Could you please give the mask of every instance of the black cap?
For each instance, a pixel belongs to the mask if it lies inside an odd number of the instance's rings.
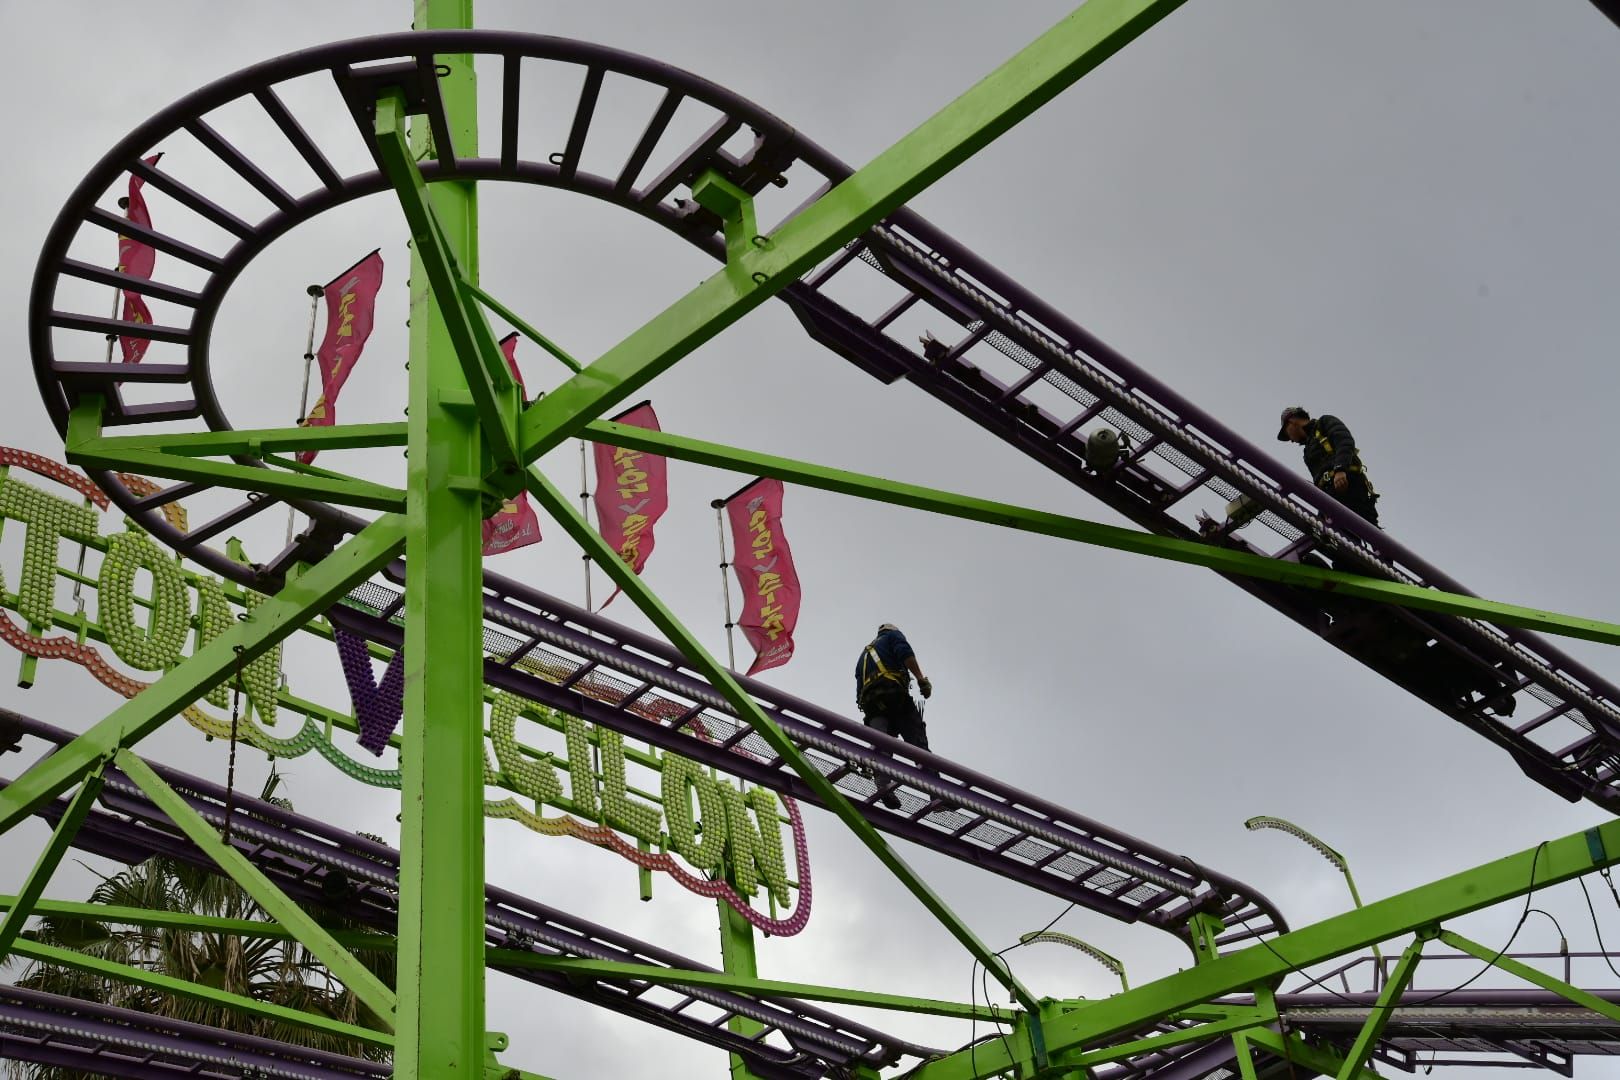
[[[1303,407],[1295,405],[1285,408],[1281,415],[1281,424],[1277,436],[1278,441],[1288,441],[1287,430],[1287,423],[1292,418],[1309,419],[1309,414]]]

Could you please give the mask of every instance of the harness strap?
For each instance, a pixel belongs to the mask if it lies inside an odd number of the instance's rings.
[[[869,644],[864,651],[876,670],[876,674],[870,673],[864,675],[862,683],[862,692],[881,680],[888,680],[903,685],[905,680],[902,674],[891,670],[884,664],[873,645]]]
[[[1361,474],[1364,482],[1370,495],[1376,495],[1370,480],[1366,475],[1365,467],[1360,463],[1358,453],[1358,460],[1343,470],[1347,472]],[[1330,440],[1317,428],[1313,432],[1315,438],[1322,449],[1331,457],[1334,453],[1334,448]],[[1334,472],[1339,470],[1329,469],[1323,471],[1318,480],[1319,484],[1330,483]]]

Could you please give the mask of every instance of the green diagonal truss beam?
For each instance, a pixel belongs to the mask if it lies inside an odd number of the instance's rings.
[[[1620,1022],[1620,1006],[1610,1002],[1557,978],[1455,933],[1443,930],[1438,936],[1440,941],[1515,976],[1555,993],[1614,1022]]]
[[[832,810],[857,837],[990,973],[1031,1012],[1038,1008],[1035,997],[1014,977],[1009,969],[948,906],[825,776],[807,758],[751,696],[626,564],[576,509],[536,468],[530,467],[528,474],[530,493],[598,565],[736,711],[809,786],[823,805]]]
[[[395,992],[327,933],[310,914],[288,897],[237,849],[224,843],[211,825],[138,756],[128,750],[120,750],[115,759],[117,765],[189,839],[254,900],[275,922],[284,927],[375,1015],[391,1029],[397,1002]]]
[[[427,185],[410,150],[405,129],[406,109],[401,91],[394,90],[378,99],[374,135],[381,162],[398,196],[429,283],[468,383],[472,406],[477,412],[485,444],[498,466],[515,475],[519,465],[516,430],[519,408],[517,387],[484,314],[474,303],[464,284],[467,279],[455,256],[454,249],[429,199]]]
[[[232,1009],[245,1015],[258,1017],[391,1049],[394,1041],[390,1034],[220,990],[163,974],[107,960],[72,950],[21,939],[12,947],[15,954],[36,961],[81,971],[105,978],[147,987],[175,996]]]
[[[1066,1059],[1064,1064],[1086,1069],[1142,1054],[1148,1054],[1173,1046],[1249,1030],[1274,1021],[1275,1017],[1259,1010],[1234,1010],[1222,1019],[1170,1032],[1121,1043]]]
[[[72,412],[65,449],[67,460],[80,467],[125,471],[252,492],[265,492],[281,498],[328,502],[384,512],[403,512],[405,503],[404,491],[376,483],[305,468],[292,472],[168,453],[131,449],[122,445],[109,448],[99,436],[102,408],[100,398],[86,395]]]
[[[374,573],[398,554],[403,543],[403,520],[391,514],[376,521],[247,615],[89,730],[33,766],[0,792],[0,832],[5,832],[48,801],[60,795],[118,749],[131,747],[223,681],[239,662],[250,662],[330,607],[355,584]]]
[[[792,283],[818,263],[996,139],[1177,8],[1184,0],[1090,0],[903,138],[772,233],[758,238],[721,270],[525,411],[521,426],[522,458],[529,463],[578,433],[583,426],[643,387],[647,382]]]
[[[103,785],[102,769],[87,776],[54,829],[50,841],[37,860],[22,889],[8,909],[4,921],[0,923],[0,964],[5,959],[27,920],[37,909],[37,902],[99,795]]]
[[[1421,933],[1407,948],[1399,959],[1371,1009],[1367,1019],[1357,1036],[1336,1075],[1336,1080],[1353,1080],[1366,1064],[1414,975],[1428,936]]]
[[[128,451],[195,457],[240,455],[258,458],[278,452],[405,446],[407,426],[401,422],[256,429],[233,429],[213,431],[123,436],[97,436],[94,441],[96,452],[109,457]]]
[[[1291,1035],[1285,1037],[1267,1029],[1253,1029],[1243,1034],[1245,1040],[1292,1064],[1297,1064],[1323,1076],[1336,1076],[1342,1067],[1343,1058],[1329,1049],[1307,1043],[1297,1036]],[[1355,1080],[1384,1080],[1379,1074],[1362,1067],[1355,1073]]]
[[[493,948],[486,950],[486,966],[504,970],[541,970],[588,977],[727,990],[772,999],[809,1000],[988,1022],[1009,1020],[1008,1011],[989,1006],[759,978],[747,978],[722,972],[696,971],[630,963],[545,955],[532,952]],[[278,923],[231,919],[185,912],[55,900],[39,900],[32,905],[32,914],[107,924],[135,926],[273,940],[299,940],[298,935]],[[345,949],[384,951],[397,949],[396,937],[365,931],[322,928],[323,932]],[[0,895],[0,911],[11,910],[18,902],[17,896]],[[1235,1010],[1221,1010],[1222,1019]]]
[[[1243,1032],[1233,1034],[1232,1039],[1240,1080],[1259,1080],[1255,1066],[1250,1038]]]
[[[543,955],[538,953],[492,948],[486,954],[489,966],[508,969],[540,970],[596,978],[644,982],[662,986],[700,987],[752,994],[765,998],[817,1001],[988,1022],[1009,1020],[1008,1012],[990,1007],[947,1001],[749,977],[723,972],[694,971],[631,963]]]
[[[468,294],[505,320],[522,335],[540,347],[574,373],[579,373],[584,369],[579,362],[554,342],[534,328],[525,320],[502,302],[473,282],[463,280],[463,287]]]
[[[1220,573],[1242,575],[1354,597],[1611,644],[1620,644],[1620,624],[1567,615],[1276,559],[1204,543],[1173,538],[838,469],[608,421],[588,424],[583,434],[592,440],[719,468],[773,477],[800,485],[1032,533],[1209,568]]]
[[[278,923],[253,921],[201,915],[188,911],[175,911],[72,901],[42,900],[33,904],[34,915],[66,918],[94,923],[144,927],[235,936],[251,939],[297,940],[295,933]],[[396,938],[366,931],[338,929],[322,927],[323,932],[346,949],[387,951],[396,947]],[[17,904],[18,896],[0,894],[0,910],[10,910]]]
[[[1247,989],[1264,986],[1309,967],[1395,937],[1437,926],[1444,921],[1620,863],[1620,819],[1557,839],[1345,913],[1068,1012],[1045,1019],[1041,1030],[1048,1052],[1054,1055],[1095,1046],[1108,1038],[1136,1031],[1157,1019]],[[913,1080],[982,1080],[1016,1068],[1029,1069],[1034,1056],[1022,1026],[1009,1040],[978,1045],[971,1054],[962,1050],[919,1067]],[[1247,1033],[1251,1041],[1270,1049],[1260,1029]],[[1338,1073],[1337,1061],[1323,1072]],[[1451,943],[1462,949],[1461,938]]]

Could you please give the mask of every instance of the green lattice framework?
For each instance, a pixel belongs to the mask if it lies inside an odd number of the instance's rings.
[[[1251,1046],[1347,1079],[1364,1075],[1369,1053],[1428,941],[1439,939],[1618,1021],[1620,1008],[1442,929],[1452,918],[1620,862],[1620,821],[1562,838],[1227,955],[1216,955],[1214,919],[1195,917],[1195,966],[1100,1001],[1053,1001],[1030,992],[818,771],[531,462],[576,435],[986,522],[1399,604],[1617,643],[1619,626],[1191,544],[686,439],[601,424],[603,414],[989,143],[1179,6],[1179,0],[1091,0],[936,115],[769,235],[756,234],[749,196],[711,173],[694,184],[694,198],[725,221],[728,257],[723,269],[532,405],[523,406],[485,316],[477,281],[476,190],[464,181],[427,185],[414,163],[429,144],[397,90],[376,100],[374,143],[411,226],[414,277],[431,288],[413,307],[409,423],[178,436],[102,437],[100,400],[87,394],[72,414],[66,449],[74,463],[328,501],[382,512],[375,523],[214,636],[157,682],[0,793],[0,829],[9,829],[48,800],[75,790],[69,809],[0,926],[0,948],[40,955],[15,935],[30,911],[61,909],[40,901],[43,888],[99,788],[102,769],[115,762],[272,915],[274,926],[235,926],[242,933],[295,936],[357,995],[386,1029],[359,1035],[395,1046],[397,1076],[465,1077],[484,1060],[484,964],[488,961],[957,1016],[983,1016],[976,1006],[757,979],[750,957],[729,952],[727,973],[679,972],[484,948],[482,726],[462,721],[481,712],[480,522],[486,512],[525,488],[878,859],[1018,1002],[1011,1035],[925,1064],[911,1074],[923,1080],[1081,1075],[1093,1065],[1188,1041],[1233,1037],[1245,1080],[1255,1077]],[[131,749],[144,737],[216,688],[236,666],[259,658],[403,551],[406,557],[406,722],[401,750],[403,815],[398,987],[381,986],[333,935],[316,925],[205,824]],[[1341,1056],[1278,1032],[1274,988],[1288,972],[1410,933],[1417,935],[1351,1049]],[[209,459],[234,453],[404,445],[409,451],[405,486],[397,489],[322,470],[265,471]],[[469,57],[442,56],[441,96],[457,146],[476,145],[476,98]],[[470,0],[420,0],[418,27],[470,26]],[[175,628],[165,624],[151,629],[138,654],[149,664],[168,656]],[[163,561],[134,541],[112,556],[117,573]],[[1157,1019],[1194,1022],[1181,1030],[1098,1048]],[[262,1014],[263,1006],[198,986],[185,991]],[[1254,993],[1254,1006],[1227,1006],[1214,1000],[1239,990]],[[47,618],[40,595],[27,596],[25,616]],[[64,514],[62,533],[84,532],[84,518]],[[746,942],[728,934],[728,950],[747,952]]]

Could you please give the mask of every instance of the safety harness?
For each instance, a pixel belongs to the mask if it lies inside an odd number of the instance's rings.
[[[907,678],[903,671],[899,672],[892,670],[886,666],[875,648],[875,644],[869,644],[864,651],[871,664],[863,672],[862,682],[858,696],[864,700],[872,690],[885,681],[893,683],[897,689],[905,689]]]
[[[1312,424],[1312,435],[1319,446],[1328,457],[1330,461],[1335,452],[1332,443],[1322,431],[1320,425]],[[1360,474],[1369,495],[1376,496],[1377,494],[1357,454],[1356,460],[1342,471]],[[1331,485],[1334,471],[1340,471],[1329,467],[1317,479],[1318,486],[1325,487]]]

